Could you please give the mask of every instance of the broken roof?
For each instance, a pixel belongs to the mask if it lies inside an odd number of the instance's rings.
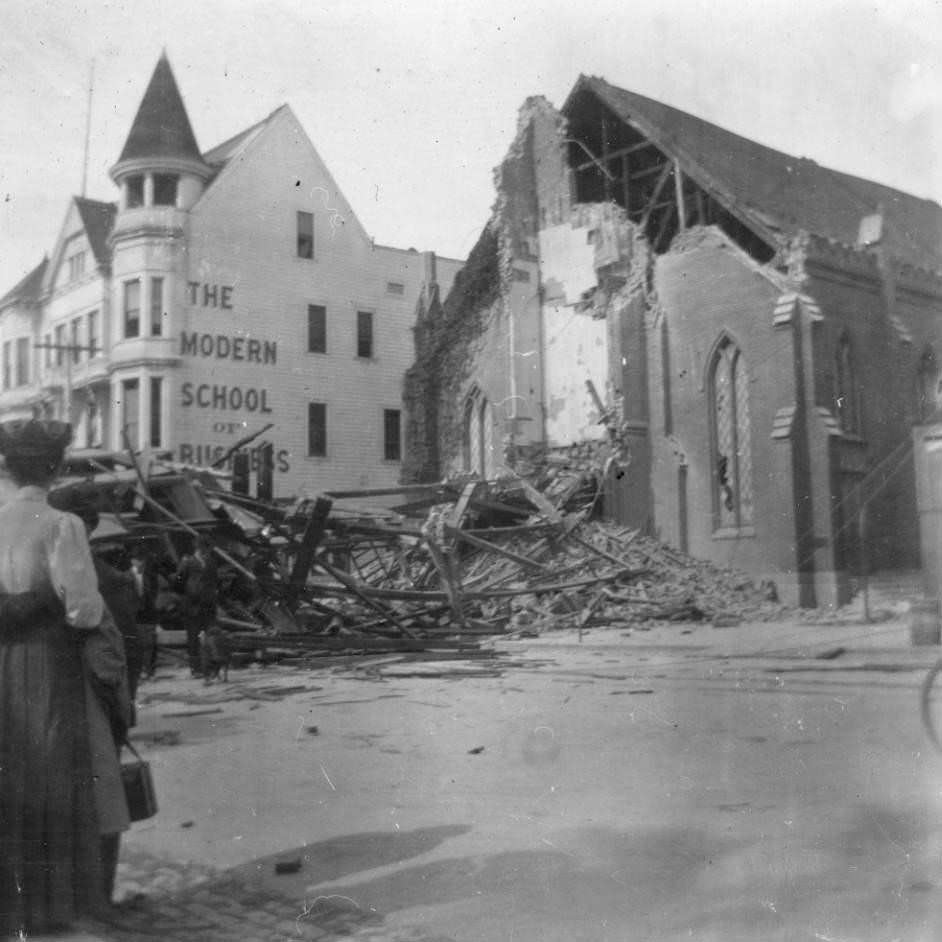
[[[807,158],[792,156],[748,139],[681,110],[615,86],[601,78],[582,75],[562,108],[568,117],[578,108],[580,96],[588,92],[596,96],[617,116],[678,160],[684,171],[734,211],[766,231],[788,238],[803,230],[848,245],[858,245],[861,219],[880,212],[884,221],[882,240],[892,255],[910,265],[935,271],[942,269],[942,208],[937,203],[852,175],[826,168]]]

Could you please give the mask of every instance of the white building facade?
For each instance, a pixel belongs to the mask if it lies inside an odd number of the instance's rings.
[[[423,252],[377,246],[365,232],[288,105],[282,106],[262,121],[205,154],[199,151],[169,63],[161,56],[112,177],[121,194],[116,204],[74,197],[53,252],[0,301],[0,417],[53,416],[73,421],[76,447],[170,451],[177,461],[209,466],[245,437],[262,431],[248,449],[270,442],[274,452],[274,488],[279,496],[328,490],[395,486],[402,457],[402,378],[414,358],[413,327],[419,295],[436,281],[445,293],[462,263]]]

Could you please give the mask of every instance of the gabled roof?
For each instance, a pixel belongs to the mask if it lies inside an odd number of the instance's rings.
[[[160,57],[145,93],[118,162],[146,158],[174,158],[201,161],[201,155],[186,110],[165,52]]]
[[[284,104],[260,121],[221,143],[205,153],[202,158],[206,163],[216,168],[223,166],[242,149],[250,143],[272,119],[277,113],[288,106]]]
[[[570,115],[579,94],[589,91],[606,104],[610,110],[680,162],[682,169],[707,190],[715,193],[726,205],[770,231],[789,237],[802,230],[849,245],[857,244],[862,217],[881,212],[884,220],[882,241],[891,255],[909,264],[934,271],[942,270],[942,207],[930,200],[918,198],[893,188],[821,166],[809,159],[791,156],[758,143],[668,105],[612,85],[598,77],[580,76],[562,111]]]
[[[9,291],[0,299],[0,309],[17,302],[29,302],[37,299],[40,293],[44,275],[48,264],[48,257],[44,256],[41,262],[25,276]]]
[[[107,238],[113,227],[117,208],[115,204],[90,199],[83,197],[74,197],[75,203],[98,266],[109,264],[111,255],[107,242]]]

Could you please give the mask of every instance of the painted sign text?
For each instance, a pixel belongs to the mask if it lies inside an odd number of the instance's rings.
[[[233,337],[203,333],[182,331],[180,338],[180,354],[186,356],[198,356],[275,365],[277,361],[277,342],[237,336]]]
[[[273,412],[267,400],[268,390],[224,385],[198,384],[186,382],[181,385],[181,405],[185,407],[194,407],[208,409],[269,413]]]
[[[200,303],[204,307],[209,307],[232,310],[231,296],[234,288],[229,285],[206,284],[198,281],[187,281],[190,304],[196,305]]]

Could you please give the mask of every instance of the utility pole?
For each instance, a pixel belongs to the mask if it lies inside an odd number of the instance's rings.
[[[88,164],[89,160],[90,140],[91,113],[94,75],[94,59],[92,59],[90,65],[87,105],[82,175],[81,196],[85,198],[86,192]]]

